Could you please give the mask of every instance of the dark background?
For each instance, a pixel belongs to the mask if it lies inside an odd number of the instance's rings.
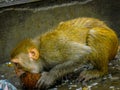
[[[120,25],[120,0],[41,0],[39,1],[35,0],[38,2],[34,2],[23,4],[6,7],[1,7],[0,10],[0,63],[2,63],[10,60],[10,54],[11,50],[15,47],[15,45],[23,39],[25,38],[29,38],[34,37],[49,30],[60,22],[63,21],[79,17],[91,17],[98,18],[102,20],[107,23],[110,27],[116,31],[119,37],[120,37],[120,31],[119,33]]]

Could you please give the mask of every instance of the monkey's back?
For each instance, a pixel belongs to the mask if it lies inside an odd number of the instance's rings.
[[[59,30],[59,34],[63,34],[61,33],[60,32],[60,31],[66,34],[67,37],[72,40],[74,39],[79,42],[82,43],[86,43],[86,40],[88,36],[90,30],[93,28],[97,27],[109,29],[109,27],[107,27],[107,25],[103,22],[97,19],[91,18],[86,18],[82,17],[84,18],[79,18],[63,22],[62,22],[54,29],[58,32]]]
[[[96,56],[100,56],[99,58],[103,57],[103,55],[106,55],[106,58],[107,56],[109,60],[110,60],[114,58],[117,52],[118,46],[118,38],[115,32],[107,26],[104,22],[97,19],[91,18],[76,18],[78,19],[74,19],[69,21],[63,22],[58,25],[57,30],[60,30],[64,32],[69,39],[75,41],[86,44],[87,45],[93,48],[96,53],[100,55],[96,55]],[[106,53],[102,55],[99,54],[102,53]],[[108,55],[106,54],[110,54]]]
[[[54,53],[55,55],[51,54],[51,57],[52,56],[58,59],[58,58],[60,54],[61,53],[67,54],[70,50],[71,48],[68,49],[69,45],[66,44],[69,42],[74,42],[78,43],[83,44],[90,47],[92,49],[92,53],[88,56],[88,59],[93,60],[92,62],[94,62],[97,67],[97,63],[99,65],[102,61],[102,64],[107,64],[109,61],[110,60],[114,58],[117,52],[118,44],[118,39],[114,31],[109,28],[105,23],[97,19],[89,18],[77,18],[79,19],[75,19],[63,22],[58,25],[53,31],[49,32],[42,36],[43,37],[41,42],[42,44],[42,40],[43,41],[44,51],[46,47],[46,51],[43,52],[48,52],[49,55],[50,57],[50,54],[49,53],[50,52]],[[61,55],[61,59],[60,57],[59,60],[63,59]],[[61,50],[61,52],[58,51],[59,50]],[[66,50],[65,53],[64,52],[64,50]],[[72,52],[71,55],[72,57]],[[56,55],[56,57],[54,56]],[[102,66],[101,64],[100,66]],[[46,55],[47,57],[47,54]],[[49,50],[49,52],[48,51]]]

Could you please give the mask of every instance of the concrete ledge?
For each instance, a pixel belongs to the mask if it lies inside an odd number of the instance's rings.
[[[0,7],[5,7],[15,5],[23,4],[33,2],[40,1],[42,0],[0,0]]]

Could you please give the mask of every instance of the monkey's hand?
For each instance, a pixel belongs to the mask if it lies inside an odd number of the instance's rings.
[[[41,77],[38,81],[36,85],[36,88],[42,89],[46,89],[50,87],[54,82],[55,80],[54,76],[50,75],[49,72],[43,72]]]

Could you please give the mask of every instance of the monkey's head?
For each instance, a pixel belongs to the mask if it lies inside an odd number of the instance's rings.
[[[40,61],[40,55],[38,47],[33,43],[31,39],[28,39],[24,40],[20,43],[19,43],[15,49],[14,48],[11,54],[11,62],[14,63],[15,67],[16,68],[18,72],[17,71],[18,76],[19,76],[25,72],[26,71],[33,73],[37,73],[41,72],[42,68]]]

